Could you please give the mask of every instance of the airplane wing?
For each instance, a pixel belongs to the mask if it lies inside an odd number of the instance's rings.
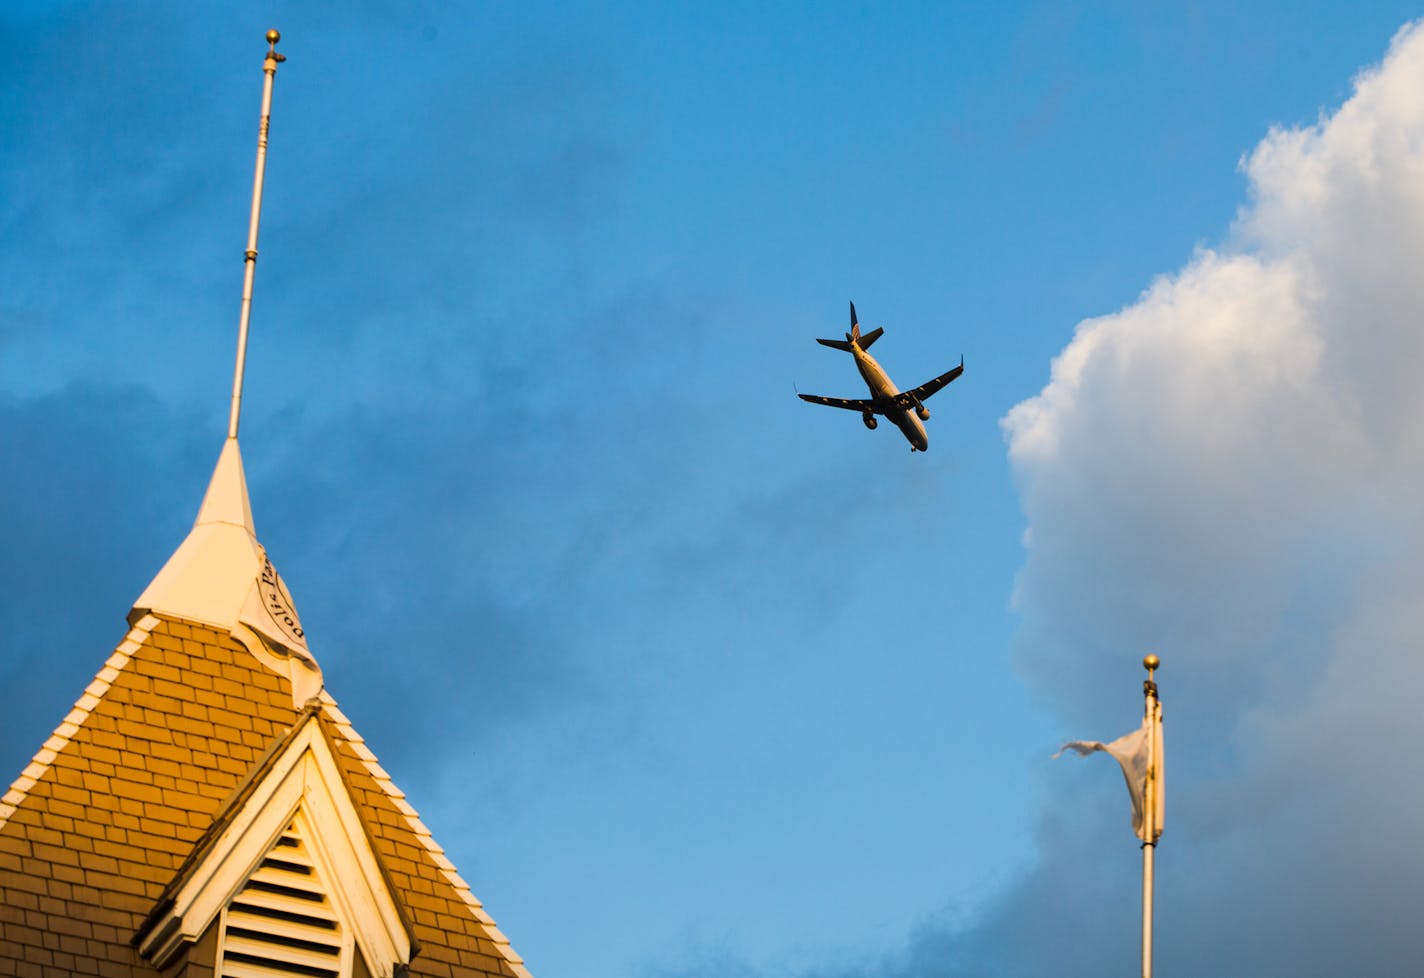
[[[876,412],[875,402],[865,399],[847,399],[797,393],[799,398],[811,403],[863,412]]]
[[[912,390],[900,393],[895,399],[897,406],[908,409],[914,407],[916,403],[921,403],[959,377],[964,370],[962,357],[961,363],[945,373]]]

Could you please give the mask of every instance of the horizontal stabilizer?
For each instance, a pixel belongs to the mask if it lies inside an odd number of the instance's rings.
[[[868,350],[873,343],[883,334],[883,328],[878,327],[868,333],[862,334],[859,338],[859,344],[862,350]]]
[[[852,349],[850,341],[817,338],[817,342],[822,345],[847,352],[851,352]]]

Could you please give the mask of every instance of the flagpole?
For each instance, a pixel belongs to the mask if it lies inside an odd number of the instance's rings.
[[[1142,925],[1142,978],[1151,978],[1152,966],[1154,859],[1157,834],[1157,790],[1158,770],[1157,716],[1160,709],[1154,675],[1161,659],[1153,653],[1142,659],[1149,676],[1144,682],[1145,712],[1148,728],[1148,758],[1143,801],[1143,902]]]
[[[257,245],[273,84],[277,65],[286,58],[275,51],[275,45],[280,39],[279,31],[269,30],[266,35],[269,46],[263,68],[265,76],[258,139],[258,143],[248,240],[244,260],[245,267],[234,380],[229,422],[228,439],[237,438],[239,421],[248,331],[257,253]]]

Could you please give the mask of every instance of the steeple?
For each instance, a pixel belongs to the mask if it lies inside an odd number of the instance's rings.
[[[135,603],[125,637],[0,801],[0,975],[154,978],[297,978],[530,978],[523,963],[323,684],[289,594],[256,536],[237,435],[272,82],[279,61],[276,31],[270,33],[230,427],[193,529]]]
[[[269,48],[264,63],[264,83],[247,246],[244,252],[244,276],[228,433],[193,530],[135,603],[129,617],[131,624],[150,612],[214,626],[238,639],[293,682],[293,697],[300,697],[299,706],[322,688],[321,672],[310,652],[289,592],[257,539],[237,437],[253,291],[273,87],[276,68],[286,58],[274,49],[281,36],[275,29],[267,34]]]

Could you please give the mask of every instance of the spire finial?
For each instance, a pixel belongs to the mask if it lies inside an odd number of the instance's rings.
[[[275,51],[275,46],[280,39],[280,32],[274,29],[266,33],[269,48],[262,67],[265,75],[259,130],[253,194],[247,246],[244,255],[244,280],[228,437],[236,439],[238,432],[246,349],[254,280],[259,226],[273,83],[277,66],[285,60],[285,56]]]

